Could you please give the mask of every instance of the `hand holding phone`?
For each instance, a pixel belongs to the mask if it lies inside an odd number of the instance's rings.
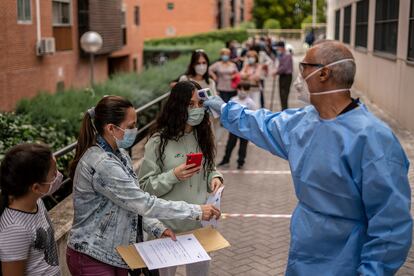
[[[198,167],[194,164],[186,165],[188,164],[184,163],[183,164],[177,167],[173,170],[174,174],[178,180],[183,181],[188,179],[192,177],[192,176],[200,171],[201,167]]]
[[[190,154],[187,154],[187,159],[186,163],[187,165],[194,164],[197,166],[195,167],[200,167],[202,162],[203,154],[201,153],[194,153]]]

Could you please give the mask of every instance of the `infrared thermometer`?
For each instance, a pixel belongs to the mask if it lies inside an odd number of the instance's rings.
[[[201,100],[206,101],[210,98],[213,97],[212,93],[210,89],[211,88],[205,88],[197,91],[197,97]],[[209,109],[210,113],[212,114],[214,118],[218,118],[220,115],[218,113],[211,109]]]

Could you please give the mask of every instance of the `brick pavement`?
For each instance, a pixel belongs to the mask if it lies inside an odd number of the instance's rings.
[[[216,276],[241,275],[251,276],[272,275],[284,275],[289,245],[289,218],[226,218],[220,221],[219,231],[229,240],[232,246],[226,249],[212,253],[212,260],[210,275]],[[291,214],[297,202],[290,175],[282,174],[278,175],[252,174],[229,174],[224,171],[226,188],[223,196],[222,211],[226,213]],[[249,143],[245,170],[290,170],[287,162],[268,153]],[[400,128],[396,122],[376,106],[363,99],[372,112],[389,124],[398,136],[412,163],[414,163],[414,136],[409,132]],[[399,276],[414,275],[414,250],[412,246],[407,261],[397,274]],[[218,156],[218,162],[223,154],[227,135],[219,131]],[[233,153],[230,170],[236,169],[237,147]],[[266,98],[270,99],[271,80],[267,80]],[[410,181],[412,188],[414,181],[414,169],[410,168]],[[279,108],[278,94],[276,94],[274,108]],[[290,102],[294,107],[300,105],[290,97]],[[183,268],[179,268],[177,275],[185,275]]]

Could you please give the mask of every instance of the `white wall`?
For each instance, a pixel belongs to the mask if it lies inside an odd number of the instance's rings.
[[[351,38],[351,42],[349,46],[355,57],[357,66],[356,78],[354,88],[367,95],[369,99],[380,107],[394,118],[404,127],[414,131],[414,63],[407,62],[407,57],[409,33],[409,22],[410,0],[400,0],[398,31],[397,54],[392,57],[385,57],[373,51],[374,43],[375,13],[375,0],[369,0],[368,44],[367,49],[355,48],[354,44],[355,32],[356,4],[357,0],[328,0],[328,9],[327,22],[328,20],[327,36],[330,40],[334,38],[335,22],[335,11],[352,3]],[[343,20],[343,8],[341,11],[340,40],[342,40]]]

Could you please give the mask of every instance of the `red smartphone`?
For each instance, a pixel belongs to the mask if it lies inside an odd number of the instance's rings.
[[[187,155],[186,165],[195,164],[197,165],[194,167],[200,167],[202,162],[203,154],[201,153],[193,153],[191,154],[187,154],[186,157]]]

